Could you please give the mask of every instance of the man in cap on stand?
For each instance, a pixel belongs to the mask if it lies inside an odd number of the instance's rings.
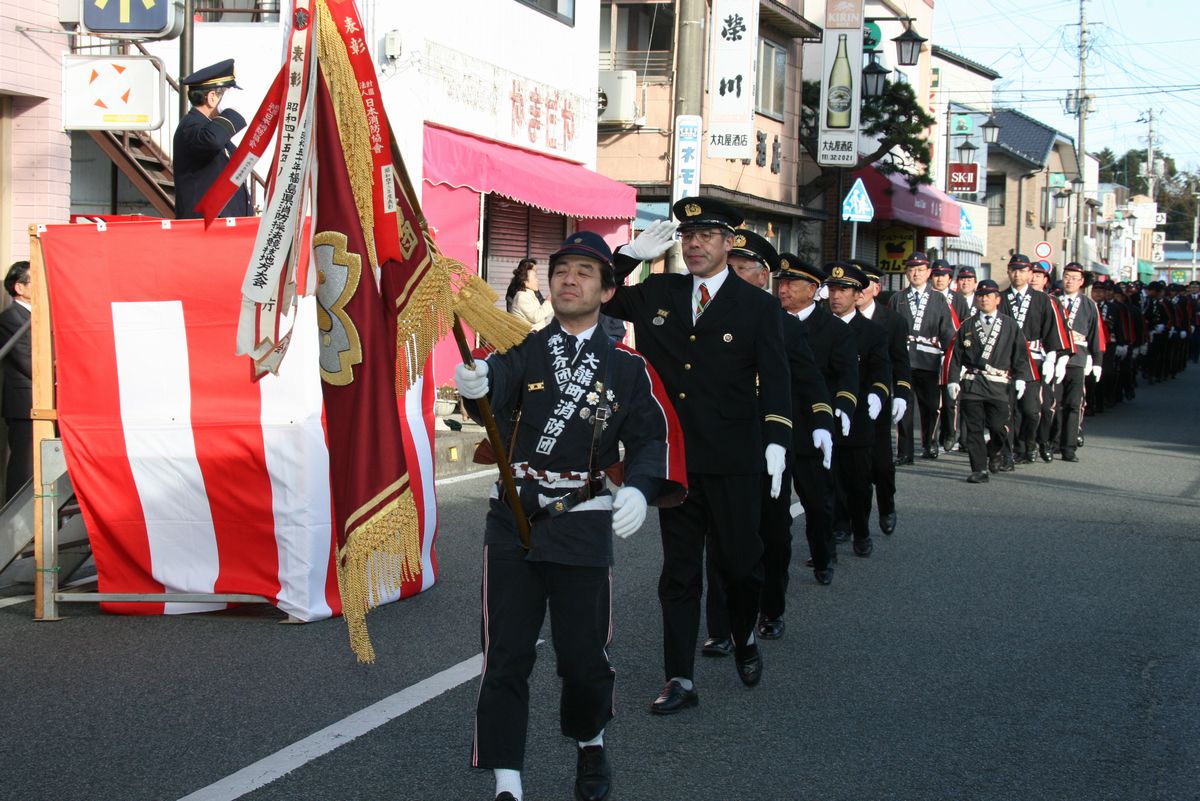
[[[1099,311],[1095,303],[1083,292],[1084,280],[1084,268],[1077,262],[1070,262],[1064,268],[1062,305],[1066,317],[1065,324],[1074,345],[1074,352],[1059,351],[1056,369],[1063,372],[1062,402],[1059,411],[1059,441],[1061,461],[1078,462],[1077,450],[1085,395],[1085,378],[1089,375],[1098,378],[1103,368],[1098,362],[1102,355],[1102,341],[1100,337]]]
[[[791,386],[781,320],[771,297],[736,277],[727,262],[741,215],[727,204],[711,198],[687,197],[673,205],[687,274],[654,274],[635,286],[620,286],[604,312],[633,323],[638,347],[660,374],[679,417],[686,444],[689,495],[680,507],[660,510],[663,551],[659,593],[663,616],[665,686],[650,708],[657,714],[672,714],[699,703],[694,683],[694,662],[700,619],[706,541],[715,540],[712,555],[726,591],[736,670],[744,685],[757,686],[764,668],[755,633],[762,582],[763,544],[759,528],[764,471],[772,476],[771,496],[780,494],[788,447],[792,440]]]
[[[1014,319],[998,310],[1000,302],[998,285],[992,280],[979,281],[975,294],[978,313],[967,320],[960,329],[946,358],[942,378],[952,397],[959,400],[967,431],[966,446],[972,469],[967,481],[971,483],[987,483],[990,472],[998,472],[1001,450],[1006,439],[1010,418],[1009,409],[1010,387],[1019,399],[1035,381],[1026,343],[1019,326]],[[984,428],[991,434],[985,450]]]
[[[477,415],[476,400],[488,396],[507,441],[518,497],[506,498],[500,480],[493,489],[485,527],[482,626],[484,665],[478,694],[472,766],[495,771],[497,800],[520,801],[529,707],[528,679],[536,660],[538,635],[549,607],[558,673],[561,679],[560,730],[577,744],[576,800],[600,801],[610,794],[610,771],[604,743],[605,726],[613,714],[614,673],[607,654],[612,635],[611,596],[614,534],[625,539],[643,524],[648,502],[682,489],[683,467],[675,453],[681,438],[671,407],[645,358],[620,346],[599,327],[599,308],[616,290],[609,248],[599,234],[583,232],[571,235],[550,258],[549,278],[553,320],[513,349],[456,369],[455,379],[470,414]],[[614,496],[607,488],[604,471],[621,460],[617,446],[624,446],[622,485]],[[532,527],[527,549],[519,537],[513,508],[522,506]]]
[[[881,418],[886,403],[890,407],[892,378],[887,332],[883,325],[869,320],[858,311],[856,303],[870,281],[860,268],[848,262],[833,262],[825,266],[825,285],[829,294],[828,304],[831,312],[849,325],[854,334],[859,358],[859,376],[858,397],[867,400],[857,406],[849,430],[835,440],[834,467],[837,503],[847,511],[854,555],[868,558],[874,550],[869,528],[872,484],[871,450],[876,440],[875,421]]]
[[[917,251],[904,262],[908,287],[892,296],[888,307],[901,315],[906,322],[914,399],[920,415],[923,458],[937,459],[937,444],[934,437],[941,397],[938,379],[944,352],[953,337],[955,329],[953,313],[944,296],[929,287],[930,265],[927,254]],[[897,449],[898,453],[897,464],[912,464],[914,440],[913,407],[910,403],[898,426]]]
[[[775,498],[770,495],[770,476],[765,476],[760,524],[764,546],[763,566],[764,578],[757,633],[764,640],[780,639],[785,631],[784,615],[792,551],[790,483],[793,477],[792,465],[814,449],[823,462],[822,469],[829,470],[832,454],[834,418],[829,392],[815,362],[801,322],[779,308],[778,312],[782,320],[791,376],[794,437],[781,492]],[[771,273],[780,269],[780,256],[768,240],[753,231],[739,229],[735,234],[728,262],[742,280],[766,291]],[[712,656],[717,643],[730,643],[728,613],[720,576],[709,568],[706,604],[708,635],[702,652]]]
[[[858,350],[854,333],[846,323],[831,313],[827,304],[817,304],[816,295],[825,277],[822,271],[792,253],[781,254],[779,271],[775,275],[780,303],[785,312],[800,322],[832,401],[834,411],[836,436],[848,437],[858,402],[859,382]],[[805,526],[810,555],[808,562],[818,583],[824,585],[831,584],[836,556],[836,544],[833,536],[834,478],[823,452],[814,447],[802,448],[794,441],[792,470],[795,488],[805,511]]]
[[[234,59],[227,59],[194,72],[180,81],[186,87],[191,108],[178,125],[173,137],[173,163],[175,187],[175,210],[177,219],[198,218],[203,216],[195,211],[195,206],[224,170],[235,150],[230,139],[247,125],[246,120],[235,109],[219,107],[225,92],[231,88],[239,88],[234,78]],[[250,216],[251,212],[247,188],[242,184],[218,216],[226,217]]]
[[[1017,253],[1010,258],[1008,269],[1010,287],[1002,293],[1000,311],[1016,320],[1027,343],[1035,374],[1035,379],[1047,384],[1055,379],[1053,373],[1045,368],[1056,364],[1056,354],[1069,349],[1068,338],[1062,319],[1056,312],[1056,307],[1045,293],[1034,291],[1031,286],[1032,264],[1026,255]],[[1037,447],[1037,437],[1042,408],[1042,383],[1036,383],[1025,391],[1020,399],[1010,392],[1011,413],[1013,417],[1010,426],[1010,441],[1006,443],[1001,470],[1008,471],[1014,469],[1014,459],[1018,456],[1023,463],[1034,463]]]
[[[881,291],[881,274],[875,266],[858,260],[851,261],[862,270],[870,280],[856,302],[857,309],[863,317],[882,326],[886,331],[892,382],[892,398],[890,410],[875,421],[875,441],[872,447],[872,482],[878,507],[878,520],[881,532],[890,536],[895,530],[897,519],[895,500],[895,465],[891,452],[891,431],[904,414],[911,398],[911,371],[907,341],[908,328],[900,314],[874,301]]]

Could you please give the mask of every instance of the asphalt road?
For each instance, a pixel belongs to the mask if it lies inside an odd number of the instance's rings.
[[[967,485],[965,455],[954,454],[900,470],[898,531],[891,537],[876,536],[875,555],[861,560],[844,548],[833,586],[819,587],[803,567],[794,566],[785,638],[764,645],[765,677],[756,690],[740,686],[730,659],[698,659],[699,708],[662,720],[646,711],[661,685],[660,622],[655,587],[660,558],[656,519],[617,549],[614,662],[618,672],[617,717],[607,729],[616,800],[806,799],[861,801],[1161,801],[1200,796],[1200,368],[1177,380],[1141,391],[1135,402],[1088,420],[1080,464],[1030,465],[983,486]],[[439,583],[422,596],[378,610],[368,618],[380,660],[370,668],[355,664],[341,620],[280,626],[281,615],[267,607],[171,618],[106,616],[90,605],[68,605],[61,623],[32,623],[29,602],[0,608],[0,799],[119,801],[315,800],[412,801],[491,799],[491,775],[467,767],[476,688],[470,659],[479,653],[478,593],[485,478],[440,488]],[[525,783],[526,799],[569,799],[574,773],[574,747],[557,732],[557,680],[548,643],[535,670]],[[397,693],[454,667],[439,694],[399,715]],[[344,719],[369,707],[378,717],[351,731]]]

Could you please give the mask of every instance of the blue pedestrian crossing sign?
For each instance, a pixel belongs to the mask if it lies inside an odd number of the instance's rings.
[[[861,178],[857,178],[842,204],[842,220],[852,222],[872,222],[875,211]]]
[[[179,0],[82,0],[81,24],[84,30],[89,33],[131,39],[162,39],[177,37],[182,29],[183,15]]]
[[[974,233],[973,232],[973,224],[963,208],[960,206],[960,236]]]

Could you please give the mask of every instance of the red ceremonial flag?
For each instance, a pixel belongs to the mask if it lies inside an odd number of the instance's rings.
[[[318,277],[316,292],[321,332],[321,374],[325,402],[334,525],[338,548],[338,581],[351,644],[360,659],[371,662],[375,658],[365,625],[365,612],[421,571],[421,546],[418,519],[405,461],[396,390],[394,341],[370,261],[340,140],[334,108],[324,77],[319,76],[316,101],[317,157],[321,167],[312,250]]]

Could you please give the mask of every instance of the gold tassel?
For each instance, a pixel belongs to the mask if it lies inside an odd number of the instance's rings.
[[[374,663],[375,655],[366,624],[366,614],[399,589],[403,582],[411,581],[422,572],[419,522],[411,489],[407,489],[390,503],[351,532],[337,558],[337,580],[351,647],[359,662]]]
[[[500,353],[521,343],[531,331],[529,323],[516,315],[503,311],[495,306],[498,296],[484,280],[464,268],[459,274],[459,287],[455,296],[454,313]]]

